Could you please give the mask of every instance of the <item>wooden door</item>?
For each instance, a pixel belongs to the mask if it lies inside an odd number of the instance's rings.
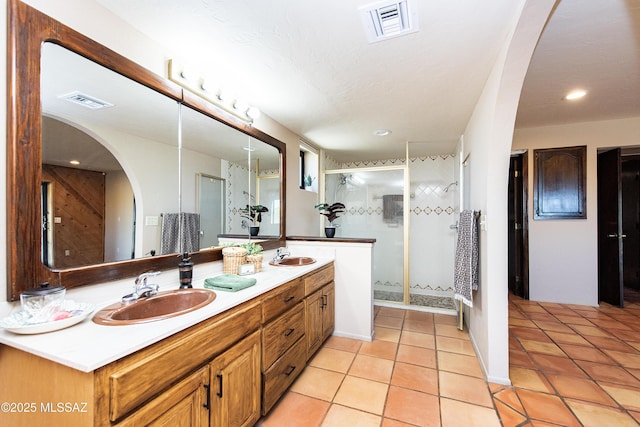
[[[622,161],[622,189],[623,207],[622,218],[624,234],[625,234],[623,252],[623,281],[625,289],[633,289],[640,292],[640,156],[635,155],[631,156],[623,156]]]
[[[527,166],[528,158],[526,153],[512,156],[510,162],[508,189],[508,284],[510,292],[525,299],[529,299],[528,268],[528,250],[527,231],[528,227],[527,194]]]
[[[323,334],[322,321],[323,323],[323,311],[322,307],[324,300],[322,290],[322,288],[305,299],[305,318],[306,328],[305,333],[307,341],[307,358],[311,357],[319,348],[322,342]]]
[[[333,332],[335,325],[335,287],[334,282],[332,282],[323,288],[323,323],[322,321],[323,329],[323,340],[328,338]]]
[[[624,236],[622,228],[622,197],[620,148],[598,154],[597,170],[598,192],[598,276],[599,299],[615,306],[623,307],[624,303],[623,286],[623,240]]]
[[[211,426],[226,427],[249,427],[254,425],[260,417],[261,397],[260,346],[260,332],[257,331],[212,361],[210,365],[211,373]]]

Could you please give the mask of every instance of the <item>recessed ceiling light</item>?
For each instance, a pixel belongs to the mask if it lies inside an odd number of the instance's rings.
[[[566,100],[576,100],[584,97],[587,93],[587,91],[581,89],[577,89],[570,92],[563,98]]]
[[[77,160],[71,160],[69,163],[73,165],[78,165],[81,163]]]
[[[377,136],[387,136],[391,134],[392,133],[391,130],[385,129],[380,129],[373,132],[373,134]]]

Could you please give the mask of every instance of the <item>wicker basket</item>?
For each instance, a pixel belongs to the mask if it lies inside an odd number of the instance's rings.
[[[246,249],[238,247],[227,247],[222,249],[223,259],[223,272],[226,274],[237,274],[238,270],[238,266],[246,263]]]
[[[247,255],[246,258],[246,262],[254,264],[255,270],[255,272],[259,272],[262,270],[263,256],[262,254],[255,254],[253,255]]]

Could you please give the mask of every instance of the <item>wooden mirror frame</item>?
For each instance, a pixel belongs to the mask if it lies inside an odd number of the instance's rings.
[[[41,262],[41,211],[40,200],[42,165],[42,110],[40,97],[41,47],[46,42],[55,43],[120,74],[276,148],[280,153],[280,187],[281,201],[279,238],[264,243],[265,250],[283,245],[285,228],[286,148],[284,143],[256,129],[200,98],[182,90],[179,86],[159,76],[18,0],[8,0],[7,81],[7,199],[7,301],[16,301],[23,290],[45,282],[62,285],[69,288],[132,277],[146,271],[177,268],[176,254],[157,256],[69,269],[50,269]],[[221,249],[213,249],[194,253],[192,257],[195,263],[222,260]]]

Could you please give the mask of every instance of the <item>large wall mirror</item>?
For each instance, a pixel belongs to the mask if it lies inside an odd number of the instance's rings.
[[[191,251],[196,263],[221,259],[218,235],[249,236],[249,225],[239,214],[246,205],[262,204],[270,210],[263,214],[258,237],[267,248],[279,245],[284,236],[284,144],[174,85],[17,0],[11,0],[9,19],[9,93],[7,158],[8,280],[8,300],[17,300],[21,291],[46,281],[72,287],[132,276],[148,270],[176,268],[178,252]]]

